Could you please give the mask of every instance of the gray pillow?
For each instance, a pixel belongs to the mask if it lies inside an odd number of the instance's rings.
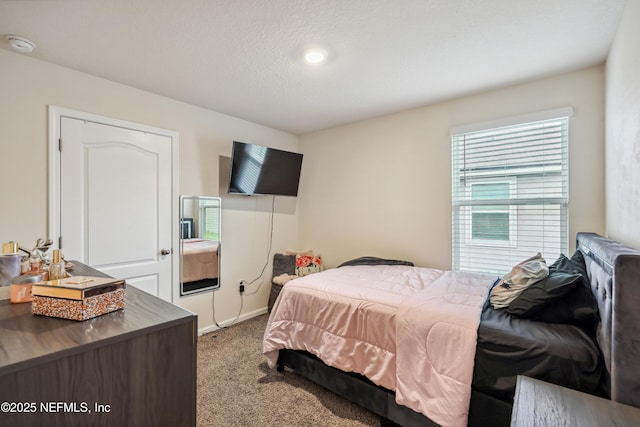
[[[536,255],[525,260],[514,266],[511,271],[504,276],[497,285],[492,288],[489,298],[491,304],[494,309],[500,309],[507,308],[509,305],[523,290],[548,276],[549,270],[545,260],[539,252]]]
[[[282,274],[288,274],[293,275],[295,274],[296,260],[296,256],[294,255],[274,254],[273,265],[273,273],[272,277],[278,276]]]
[[[549,305],[561,299],[572,291],[574,287],[582,285],[582,276],[579,274],[573,274],[551,270],[549,275],[542,280],[531,285],[522,291],[508,306],[506,311],[513,316],[526,318],[530,317]]]

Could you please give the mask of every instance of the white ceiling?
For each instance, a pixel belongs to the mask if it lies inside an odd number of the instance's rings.
[[[0,0],[0,34],[19,34],[37,43],[33,57],[240,118],[297,134],[309,132],[502,86],[587,67],[604,61],[621,17],[625,0],[188,0]],[[330,61],[322,67],[307,66],[300,61],[299,52],[309,44],[321,44],[330,51]],[[0,48],[11,49],[3,37]]]

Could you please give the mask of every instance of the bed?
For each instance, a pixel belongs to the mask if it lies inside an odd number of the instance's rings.
[[[193,289],[200,289],[204,287],[216,286],[218,282],[219,268],[218,252],[219,248],[219,242],[211,240],[195,238],[182,239],[182,278],[184,291],[187,292]]]
[[[465,418],[450,419],[427,416],[421,407],[416,407],[412,401],[437,399],[438,374],[449,370],[450,365],[440,365],[434,370],[425,369],[413,353],[408,359],[409,367],[387,354],[395,352],[398,325],[406,325],[408,316],[398,312],[399,305],[409,299],[413,306],[422,304],[423,296],[432,291],[384,295],[385,290],[347,291],[345,298],[353,301],[365,296],[358,304],[336,309],[324,299],[333,293],[328,284],[322,284],[301,300],[295,296],[308,280],[297,279],[286,285],[274,305],[265,333],[263,349],[270,365],[280,370],[288,368],[367,408],[380,416],[384,423],[406,426],[457,425],[468,420],[469,425],[509,425],[516,375],[526,375],[601,396],[635,406],[640,406],[640,371],[635,363],[640,357],[640,310],[636,307],[640,301],[640,252],[593,233],[578,233],[576,255],[583,257],[587,280],[584,285],[597,308],[597,322],[552,323],[528,319],[515,318],[501,310],[492,309],[486,298],[497,278],[482,276],[483,285],[471,291],[472,299],[466,297],[452,302],[472,305],[477,317],[473,351],[459,352],[471,360],[472,372],[464,373],[466,383],[459,389],[443,387],[464,400]],[[318,332],[306,341],[302,338],[306,320],[298,321],[295,316],[309,316],[310,311],[317,318],[331,317],[338,324],[355,312],[360,318],[355,329],[334,330],[329,334]],[[403,371],[419,383],[429,383],[428,390],[399,390],[405,381],[392,378]],[[442,285],[444,279],[451,287],[451,272],[430,269],[424,270],[419,273],[434,276],[424,281]],[[364,330],[375,344],[370,346],[339,340]],[[371,368],[352,366],[359,357],[370,361]],[[423,336],[417,335],[416,345],[433,340],[434,333]],[[416,270],[408,266],[392,266],[405,274],[415,274]],[[444,334],[453,333],[456,341],[466,333],[444,329]],[[318,274],[317,279],[333,280],[329,271]],[[415,277],[408,281],[418,288],[423,286]],[[357,266],[348,266],[353,275],[360,271]],[[461,280],[463,285],[472,285],[473,280]],[[429,394],[430,398],[424,399],[421,393]],[[367,276],[354,280],[368,281]]]

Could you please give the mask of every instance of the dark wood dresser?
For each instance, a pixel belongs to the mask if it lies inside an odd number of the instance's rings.
[[[584,393],[524,376],[518,376],[511,423],[511,427],[545,427],[549,426],[578,427],[626,426],[633,427],[640,425],[640,409]]]
[[[12,304],[7,300],[0,302],[0,418],[1,426],[196,426],[196,378],[197,316],[192,313],[133,287],[127,286],[124,309],[81,322],[33,315],[30,303]],[[104,275],[75,261],[74,275]]]

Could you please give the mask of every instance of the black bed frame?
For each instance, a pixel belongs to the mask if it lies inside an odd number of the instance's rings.
[[[610,386],[611,399],[640,408],[640,310],[638,306],[640,302],[640,252],[593,233],[577,233],[577,248],[589,259],[587,263],[592,289],[601,313],[601,322],[598,332],[598,342],[603,354]],[[287,367],[296,373],[367,409],[380,416],[382,425],[411,427],[416,426],[438,426],[425,416],[395,402],[395,392],[376,385],[361,375],[345,372],[324,364],[320,359],[306,352],[285,349],[280,351],[276,369],[281,372]],[[469,426],[506,426],[510,424],[512,404],[472,389],[469,417]]]

